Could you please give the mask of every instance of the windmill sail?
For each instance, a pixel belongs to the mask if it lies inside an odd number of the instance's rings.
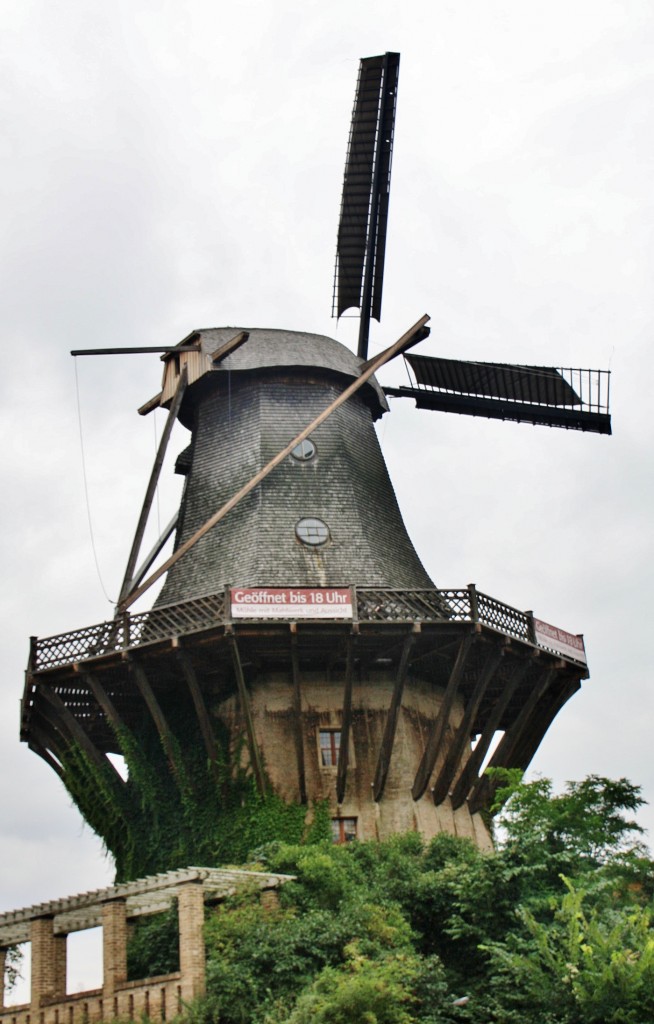
[[[396,52],[382,55],[361,60],[352,118],[345,170],[338,235],[334,290],[333,315],[340,317],[345,310],[353,307],[361,309],[358,355],[366,359],[370,318],[380,320],[395,114],[400,55]]]
[[[611,433],[609,409],[609,371],[570,369],[444,359],[412,354],[405,357],[415,377],[415,385],[396,388],[385,388],[386,394],[415,398],[417,407],[480,416],[555,426],[607,434]]]

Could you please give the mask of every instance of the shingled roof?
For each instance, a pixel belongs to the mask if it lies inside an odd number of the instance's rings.
[[[372,422],[387,408],[383,394],[376,382],[365,386],[313,433],[316,457],[302,464],[289,457],[171,569],[157,604],[171,603],[215,592],[227,585],[335,586],[349,584],[407,588],[432,586],[406,533]],[[192,452],[176,539],[177,548],[343,391],[343,384],[360,374],[361,361],[344,346],[326,336],[287,331],[253,329],[248,340],[187,390],[184,420],[193,426]],[[297,538],[296,524],[305,517],[323,520],[330,534],[323,545],[307,546]],[[203,353],[210,355],[231,339],[240,328],[216,328],[199,331]]]

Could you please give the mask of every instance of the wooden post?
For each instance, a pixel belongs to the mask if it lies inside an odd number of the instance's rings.
[[[175,759],[175,752],[172,740],[172,734],[166,719],[153,691],[143,667],[131,655],[123,655],[128,663],[130,671],[153,720],[172,772],[178,783],[181,783],[178,766]]]
[[[176,657],[183,674],[193,701],[199,726],[209,761],[215,770],[217,762],[217,751],[215,739],[202,693],[190,656],[181,646],[178,638],[173,638],[173,646]]]
[[[245,723],[247,740],[252,769],[255,777],[257,788],[261,796],[265,796],[266,790],[265,777],[262,766],[253,723],[249,698],[246,685],[236,638],[232,632],[228,637],[231,645],[233,662],[236,679],[240,705]]]
[[[135,535],[129,557],[119,597],[118,610],[122,611],[121,601],[129,592],[140,548],[151,508],[169,440],[183,398],[187,383],[187,370],[185,366],[180,375],[175,393],[168,415],[148,484]]]
[[[517,716],[505,733],[490,761],[489,767],[507,767],[512,764],[515,747],[519,742],[535,708],[547,690],[556,671],[554,667],[547,667],[542,670],[539,678]],[[476,783],[469,798],[470,813],[475,813],[483,807],[487,806],[495,788],[487,775],[483,775]]]
[[[468,589],[470,608],[470,615],[472,623],[476,623],[479,621],[477,592],[475,584],[469,584],[467,589]]]
[[[298,783],[300,803],[307,804],[306,777],[302,720],[302,707],[301,686],[298,651],[297,646],[297,623],[290,623],[291,637],[291,659],[293,688],[294,737],[295,741],[298,776]]]
[[[249,332],[245,331],[241,331],[225,343],[211,355],[211,361],[213,365],[217,365],[244,344],[249,338]]]
[[[62,766],[54,758],[43,744],[38,741],[38,732],[32,723],[30,730],[30,734],[31,738],[28,742],[28,748],[41,757],[56,774],[62,779],[64,774]]]
[[[477,779],[479,770],[487,753],[498,726],[510,701],[518,686],[533,663],[532,659],[528,658],[519,662],[514,666],[498,700],[493,707],[478,741],[468,760],[460,772],[451,794],[452,806],[455,810],[465,802],[473,782]]]
[[[63,778],[63,758],[69,742],[55,729],[50,721],[35,710],[30,717],[30,738],[36,742],[37,746],[36,752],[48,763],[52,765],[59,775]],[[58,761],[60,766],[55,767]]]
[[[96,747],[82,726],[57,694],[46,685],[38,687],[38,693],[42,701],[49,705],[50,717],[54,725],[69,742],[76,744],[91,761],[102,769],[108,771],[109,776],[120,790],[124,789],[125,783],[113,764],[106,755]]]
[[[467,703],[459,726],[451,743],[444,763],[434,785],[433,792],[434,804],[439,805],[445,799],[452,781],[455,775],[466,745],[470,740],[471,730],[482,700],[493,677],[504,655],[505,647],[495,643],[491,648],[476,683],[473,693]]]
[[[475,634],[471,632],[466,634],[461,642],[436,721],[430,734],[417,772],[412,790],[412,796],[414,800],[420,799],[428,785],[436,760],[450,715],[451,710],[465,667],[468,656],[475,639]]]
[[[340,746],[339,747],[337,774],[337,801],[340,805],[344,800],[349,757],[349,748],[352,712],[352,697],[355,647],[356,637],[351,634],[348,639],[343,705]]]
[[[119,609],[124,610],[132,604],[155,582],[182,557],[211,529],[219,522],[277,466],[290,454],[294,447],[316,430],[331,414],[345,402],[382,366],[392,358],[416,344],[425,337],[424,328],[430,316],[425,315],[394,344],[379,354],[354,382],[280,452],[213,515],[150,576],[137,588],[119,601]]]
[[[130,591],[140,583],[163,548],[176,527],[179,519],[179,509],[173,515],[167,524],[157,540],[142,562],[134,572],[130,585]]]
[[[549,691],[545,694],[540,706],[536,707],[514,749],[512,756],[512,764],[524,771],[527,769],[550,725],[565,703],[580,689],[581,681],[574,675],[564,680],[560,688],[556,687],[558,692],[554,692],[555,687],[550,687]]]
[[[373,798],[377,803],[381,798],[385,788],[395,736],[405,681],[408,671],[410,654],[416,638],[421,628],[419,623],[415,623],[410,634],[406,638],[404,642],[401,655],[390,705],[385,724],[384,732],[378,758],[373,785]]]
[[[100,683],[96,676],[88,672],[81,672],[82,677],[88,686],[110,725],[115,732],[123,728],[123,723],[112,701]],[[77,664],[74,669],[79,670]]]

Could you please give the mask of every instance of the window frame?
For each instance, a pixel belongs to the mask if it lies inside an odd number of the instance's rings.
[[[331,818],[332,840],[333,845],[345,845],[358,839],[358,818],[355,816],[336,816]],[[350,826],[350,832],[347,831],[348,822]]]
[[[318,728],[318,743],[319,763],[321,768],[326,769],[330,769],[337,768],[341,746],[342,728]],[[330,736],[330,743],[328,748],[323,746],[322,739],[323,736]],[[325,763],[323,755],[328,750],[332,760],[330,764]],[[336,735],[338,738],[338,743],[333,742]]]

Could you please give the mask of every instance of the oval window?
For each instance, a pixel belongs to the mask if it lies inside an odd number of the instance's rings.
[[[296,524],[295,531],[297,537],[302,543],[313,546],[317,546],[323,544],[329,539],[329,530],[326,524],[321,520],[316,518],[308,517],[302,519]]]

